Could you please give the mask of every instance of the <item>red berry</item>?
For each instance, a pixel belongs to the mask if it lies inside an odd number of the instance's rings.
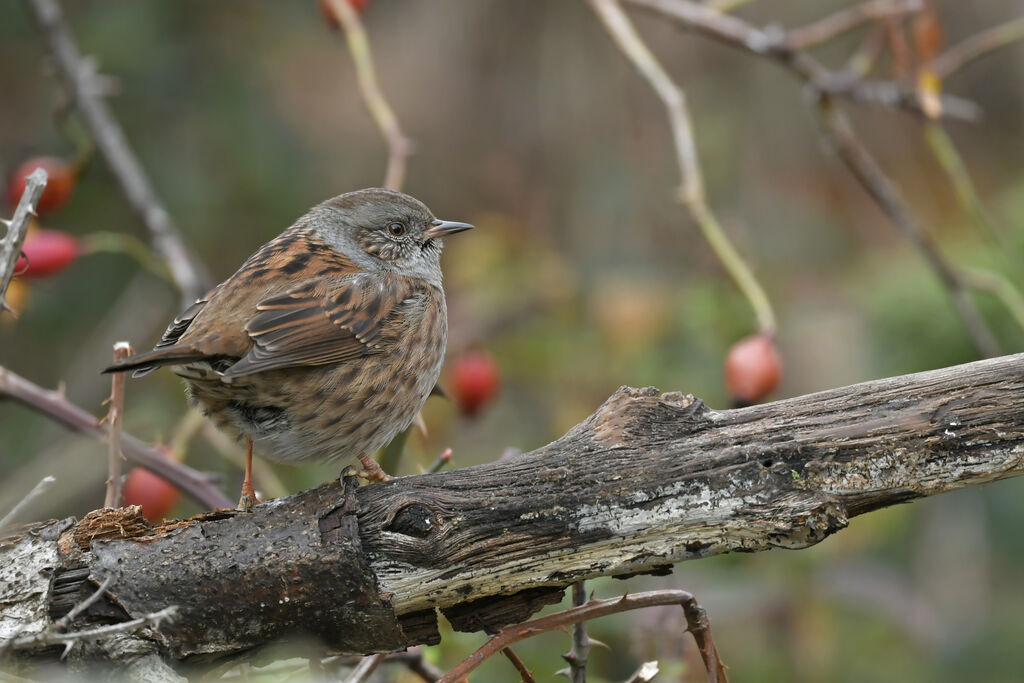
[[[38,229],[31,232],[26,238],[22,249],[23,253],[16,264],[15,273],[26,278],[41,278],[50,276],[63,270],[76,261],[82,250],[77,240],[69,234],[55,230]]]
[[[318,5],[324,20],[332,30],[336,30],[340,28],[340,23],[336,16],[331,4],[330,0],[318,0]],[[370,0],[346,0],[351,7],[361,13],[365,8]]]
[[[498,366],[492,355],[483,351],[465,353],[455,361],[453,372],[453,391],[456,404],[464,415],[474,416],[497,395],[500,385],[500,375]]]
[[[68,203],[75,187],[78,169],[75,164],[56,157],[33,157],[21,164],[10,177],[7,194],[7,202],[12,208],[18,204],[26,186],[26,178],[37,168],[43,168],[48,174],[47,184],[39,200],[37,209],[40,214],[55,211]]]
[[[761,400],[778,386],[782,373],[781,359],[771,335],[762,333],[750,336],[734,344],[727,354],[724,366],[725,380],[728,393],[737,404],[748,405]]]
[[[174,486],[161,477],[141,467],[137,467],[128,474],[123,490],[124,505],[141,505],[143,517],[151,522],[159,524],[177,504],[181,496],[180,491]]]

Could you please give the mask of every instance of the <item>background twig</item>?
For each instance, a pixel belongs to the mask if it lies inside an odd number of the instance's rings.
[[[26,0],[40,30],[53,56],[61,76],[85,124],[121,187],[129,203],[148,230],[155,249],[167,263],[173,279],[185,302],[189,304],[206,291],[208,279],[183,243],[178,229],[155,193],[149,180],[116,119],[96,87],[96,75],[83,59],[75,41],[65,22],[57,0]]]
[[[7,513],[0,519],[0,529],[2,529],[10,524],[31,501],[45,493],[46,491],[56,480],[53,476],[47,476],[42,479]]]
[[[941,253],[932,239],[921,227],[898,189],[855,135],[847,119],[827,95],[820,95],[817,109],[823,130],[839,157],[903,235],[920,253],[950,294],[953,303],[978,353],[984,357],[994,357],[1001,353],[998,343],[971,298],[963,280]]]
[[[384,185],[387,189],[400,190],[403,186],[407,160],[410,153],[410,142],[403,132],[395,114],[380,88],[372,58],[368,37],[357,11],[345,0],[329,0],[329,6],[344,31],[350,54],[354,64],[361,95],[375,123],[384,137],[388,146],[388,162]]]
[[[680,197],[699,227],[717,257],[753,308],[760,331],[773,332],[776,327],[775,317],[768,297],[747,264],[732,245],[707,202],[690,118],[684,93],[672,80],[642,40],[616,0],[588,0],[618,47],[650,84],[664,104],[670,121],[682,183],[679,191]]]
[[[1024,16],[1015,19],[993,27],[975,34],[948,49],[925,67],[941,79],[945,79],[969,63],[989,53],[1018,40],[1024,39]]]

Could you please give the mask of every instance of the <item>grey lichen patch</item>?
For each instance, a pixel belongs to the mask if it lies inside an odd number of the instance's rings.
[[[812,471],[808,471],[803,480],[804,485],[837,495],[849,495],[891,490],[907,490],[923,495],[953,488],[958,481],[964,484],[990,480],[1011,471],[1020,470],[1024,464],[1024,445],[1018,445],[1011,448],[987,450],[981,454],[968,451],[937,452],[921,449],[899,448],[880,451],[869,457],[848,461],[832,460],[821,464]]]
[[[39,533],[26,533],[11,544],[0,547],[0,606],[0,642],[18,636],[34,635],[46,629],[50,624],[48,616],[48,601],[52,572],[59,564],[59,555],[55,543],[41,537]]]

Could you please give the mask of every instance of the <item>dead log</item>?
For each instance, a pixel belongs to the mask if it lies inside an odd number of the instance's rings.
[[[75,620],[75,625],[122,622],[177,605],[178,614],[133,636],[164,657],[182,662],[231,657],[274,641],[313,637],[329,652],[366,654],[439,641],[435,612],[440,609],[458,630],[491,630],[520,620],[560,597],[565,587],[582,578],[668,572],[674,563],[729,552],[809,547],[846,526],[850,517],[912,499],[1020,474],[1024,468],[1024,353],[933,371],[870,382],[748,408],[715,412],[692,396],[647,389],[620,388],[597,412],[557,441],[528,454],[483,465],[359,487],[350,478],[257,506],[250,514],[223,511],[152,529],[132,510],[98,511],[77,520],[38,524],[0,540],[0,641],[41,632],[110,578],[105,595]],[[21,657],[52,658],[60,649],[21,647]],[[109,657],[110,652],[82,649],[93,657]]]

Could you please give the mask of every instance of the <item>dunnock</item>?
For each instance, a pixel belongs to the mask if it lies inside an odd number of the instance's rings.
[[[153,349],[114,364],[104,372],[134,371],[137,377],[165,364],[186,380],[189,395],[219,426],[234,429],[247,439],[248,458],[239,506],[246,510],[257,502],[250,477],[253,442],[265,457],[281,462],[330,461],[357,456],[370,475],[387,478],[370,456],[410,425],[438,380],[447,341],[447,319],[440,264],[442,237],[472,228],[470,224],[437,220],[423,203],[405,194],[382,189],[367,189],[337,196],[315,207],[284,232],[254,253],[237,272],[179,315]]]

